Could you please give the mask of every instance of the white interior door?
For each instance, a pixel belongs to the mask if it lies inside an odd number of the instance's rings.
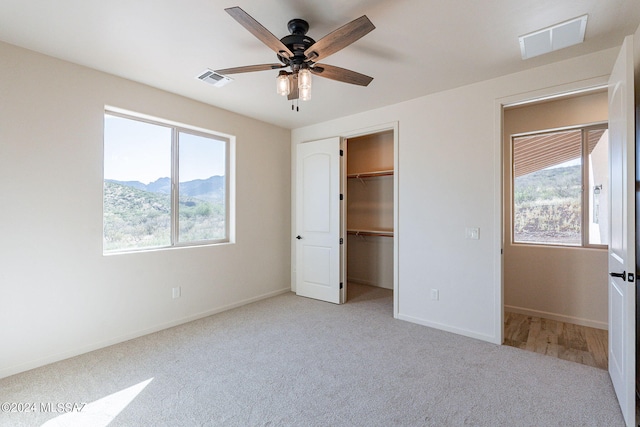
[[[296,291],[298,295],[335,303],[343,303],[343,281],[341,203],[341,174],[340,137],[321,140],[297,145],[296,202]]]
[[[627,426],[635,426],[635,257],[635,172],[633,55],[632,36],[625,39],[609,81],[610,186],[610,223],[609,268],[610,276],[608,281],[609,301],[609,371]]]

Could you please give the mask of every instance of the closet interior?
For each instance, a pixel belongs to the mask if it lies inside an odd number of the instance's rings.
[[[393,130],[346,139],[346,154],[347,199],[346,211],[347,247],[346,271],[348,283],[356,283],[393,289],[394,259],[393,255],[394,243],[394,137]]]

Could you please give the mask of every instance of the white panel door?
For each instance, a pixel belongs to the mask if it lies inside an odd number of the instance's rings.
[[[635,427],[635,264],[635,171],[633,58],[632,37],[628,36],[625,40],[609,80],[609,126],[610,148],[610,221],[609,268],[610,276],[608,281],[609,303],[609,373],[627,425]]]
[[[342,235],[340,194],[341,190],[341,176],[340,137],[321,140],[297,145],[296,202],[296,295],[342,304],[342,260],[341,241]]]

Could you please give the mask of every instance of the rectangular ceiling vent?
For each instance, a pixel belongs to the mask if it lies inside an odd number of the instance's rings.
[[[577,44],[582,43],[584,39],[588,15],[584,15],[552,26],[547,28],[530,33],[519,37],[522,59],[527,59]]]
[[[212,70],[208,69],[197,76],[198,79],[203,81],[216,87],[222,87],[234,80],[224,75],[219,74]]]

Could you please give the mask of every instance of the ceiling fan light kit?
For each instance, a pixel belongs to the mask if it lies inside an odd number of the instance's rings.
[[[298,82],[299,96],[302,101],[310,100],[311,96],[311,87],[312,83],[311,72],[306,68],[302,68],[298,73]]]
[[[355,85],[366,86],[371,82],[373,78],[357,72],[334,66],[316,63],[320,60],[346,47],[372,31],[375,27],[365,15],[352,21],[327,35],[317,42],[306,34],[310,26],[304,19],[293,19],[289,21],[287,26],[290,34],[280,39],[276,37],[257,21],[239,7],[225,9],[233,18],[267,46],[275,52],[280,63],[264,64],[223,69],[214,71],[220,75],[280,69],[276,81],[276,90],[279,95],[286,96],[288,100],[301,100],[305,101],[311,99],[312,74],[322,77]],[[283,70],[288,67],[290,71]]]
[[[278,75],[276,82],[276,90],[278,95],[287,96],[290,94],[290,84],[289,77],[287,71],[281,70]]]

